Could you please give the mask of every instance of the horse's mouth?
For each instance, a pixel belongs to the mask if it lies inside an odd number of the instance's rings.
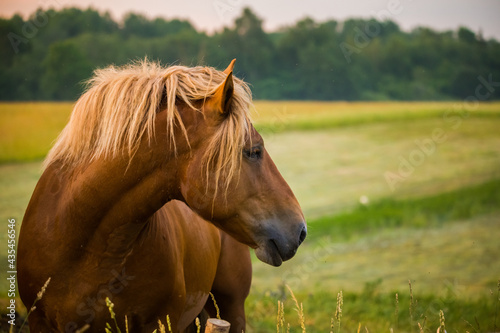
[[[255,249],[256,257],[263,262],[276,267],[280,266],[284,260],[282,257],[278,247],[274,240],[270,239],[262,245]]]
[[[256,246],[255,251],[257,258],[263,262],[273,266],[280,266],[283,262],[293,258],[299,247],[306,237],[307,231],[305,223],[299,223],[295,233],[284,234],[277,232],[273,229],[268,229],[265,236],[256,238]]]

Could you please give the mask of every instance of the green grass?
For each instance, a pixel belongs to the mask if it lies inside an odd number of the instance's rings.
[[[307,131],[377,123],[385,123],[410,122],[425,119],[443,119],[446,113],[448,117],[459,114],[468,114],[483,118],[500,118],[500,103],[483,103],[474,109],[470,109],[459,101],[453,102],[308,102],[295,101],[291,102],[281,101],[276,102],[270,101],[257,101],[255,105],[257,112],[255,119],[256,128],[265,133],[279,133],[284,131],[303,130]],[[448,114],[453,109],[458,111]]]
[[[498,311],[497,290],[492,294],[473,299],[465,299],[458,297],[453,289],[449,289],[440,297],[433,295],[422,295],[413,285],[413,300],[410,299],[409,288],[391,292],[382,292],[378,289],[381,280],[376,280],[364,285],[363,291],[357,292],[343,292],[343,305],[339,331],[338,321],[334,320],[334,329],[331,328],[331,320],[334,316],[337,303],[336,292],[295,292],[297,298],[303,304],[305,323],[308,332],[357,332],[359,327],[364,332],[399,332],[420,332],[418,324],[422,327],[424,332],[435,332],[440,325],[439,311],[443,310],[446,321],[446,331],[451,332],[495,332],[494,328],[498,329],[500,325],[498,317],[495,327],[495,315]],[[247,303],[248,319],[250,332],[271,332],[276,331],[277,301],[284,301],[285,315],[285,328],[289,322],[293,332],[300,332],[300,325],[295,306],[288,293],[284,292],[272,295],[268,293],[252,293]],[[412,304],[412,317],[410,313],[410,304]],[[396,292],[399,298],[396,304]]]
[[[71,103],[38,102],[36,103],[0,103],[0,163],[13,162],[22,162],[42,159],[46,154],[50,148],[53,142],[68,120],[72,107]]]
[[[456,129],[449,128],[441,119],[424,119],[407,123],[380,123],[314,131],[310,132],[295,131],[264,135],[267,149],[286,180],[294,191],[308,219],[345,212],[358,204],[361,196],[366,196],[371,201],[378,201],[384,198],[421,197],[469,186],[500,177],[500,119],[487,119],[475,118],[471,116]],[[387,172],[398,172],[401,157],[406,159],[419,148],[414,142],[428,139],[435,128],[446,129],[447,141],[437,144],[433,154],[426,156],[422,164],[417,166],[412,174],[398,184],[393,192],[383,176]]]
[[[254,116],[256,127],[264,133],[280,133],[285,131],[302,130],[313,130],[379,123],[408,122],[426,119],[441,119],[445,113],[459,106],[462,113],[468,111],[459,101],[453,102],[303,102],[296,101],[288,102],[255,101],[255,108],[256,112]],[[26,103],[0,103],[0,163],[30,161],[41,159],[45,156],[51,145],[68,120],[73,104],[68,102],[38,102]],[[477,109],[470,110],[470,114],[478,118],[496,119],[500,117],[500,102],[481,103]]]
[[[430,228],[441,227],[446,223],[470,219],[479,215],[483,215],[500,211],[500,178],[482,184],[428,197],[403,200],[388,198],[365,206],[361,204],[354,210],[350,212],[332,216],[326,216],[310,221],[310,233],[316,237],[327,234],[335,241],[345,241],[355,235],[376,233],[381,230],[406,227],[417,228]]]
[[[0,220],[4,221],[10,218],[15,218],[20,224],[32,193],[41,174],[41,166],[40,162],[31,162],[29,163],[21,163],[0,165]],[[0,237],[4,232],[0,231]]]

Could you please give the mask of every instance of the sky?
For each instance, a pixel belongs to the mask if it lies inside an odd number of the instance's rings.
[[[114,19],[120,20],[125,13],[132,11],[144,14],[150,18],[160,16],[168,19],[177,18],[188,19],[197,29],[209,32],[219,30],[224,26],[230,26],[246,6],[251,8],[263,20],[266,31],[273,31],[283,26],[290,25],[305,17],[310,17],[317,21],[324,21],[329,19],[344,20],[351,17],[386,17],[398,23],[401,28],[408,31],[418,26],[430,27],[436,30],[455,30],[460,26],[465,26],[477,33],[481,31],[485,38],[494,38],[500,41],[500,0],[310,0],[302,1],[280,0],[123,0],[0,0],[0,16],[8,17],[18,12],[26,18],[37,8],[77,6],[83,8],[90,6],[101,11],[109,11]]]

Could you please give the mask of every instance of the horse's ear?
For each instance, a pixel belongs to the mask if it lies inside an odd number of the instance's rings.
[[[233,59],[229,65],[224,71],[224,73],[228,74],[233,72],[234,66],[236,59]]]
[[[229,114],[231,108],[231,104],[234,91],[234,85],[232,72],[234,66],[235,58],[228,67],[224,71],[227,75],[224,81],[217,89],[213,97],[208,102],[213,109],[218,110],[221,114],[225,115]]]

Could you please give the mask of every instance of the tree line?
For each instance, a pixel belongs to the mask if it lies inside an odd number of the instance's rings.
[[[455,31],[437,31],[422,26],[406,33],[392,20],[363,19],[333,20],[318,22],[307,18],[272,32],[263,31],[261,19],[247,7],[232,25],[210,34],[197,30],[189,21],[176,19],[149,18],[131,12],[118,22],[112,19],[109,13],[102,13],[92,9],[66,8],[59,10],[38,10],[25,20],[19,15],[0,19],[0,100],[75,100],[84,89],[83,81],[91,76],[93,69],[111,64],[119,65],[146,57],[166,64],[207,65],[223,69],[232,58],[237,58],[236,75],[250,82],[256,99],[322,100],[429,100],[464,99],[479,94],[475,90],[479,83],[488,81],[488,91],[481,92],[482,99],[500,99],[500,43],[493,39],[487,40],[465,27],[461,27]]]

